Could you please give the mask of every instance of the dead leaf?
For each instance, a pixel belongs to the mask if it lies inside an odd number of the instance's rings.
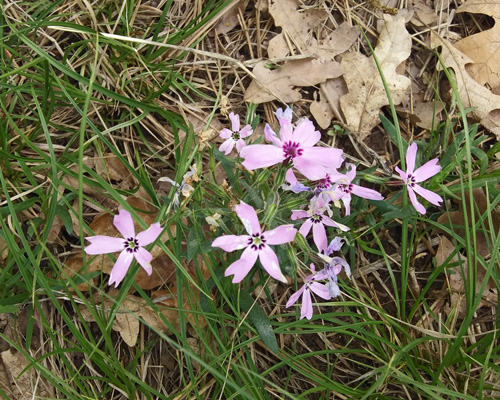
[[[476,236],[477,242],[476,247],[478,252],[483,258],[487,258],[490,254],[490,248],[484,232],[498,232],[500,229],[500,213],[496,210],[488,210],[488,204],[486,196],[482,188],[477,188],[472,191],[476,209],[476,218],[478,215],[483,215],[488,211],[491,215],[493,227],[490,226],[488,219],[484,219],[485,228],[476,230]],[[467,223],[469,227],[473,227],[470,212],[467,213],[469,219],[466,223],[465,220],[462,201],[456,201],[459,207],[458,211],[446,213],[440,216],[437,222],[443,224],[447,224],[451,222],[454,226],[463,226]],[[462,237],[465,237],[465,229],[455,228],[455,232]],[[469,201],[469,195],[467,191],[465,197],[467,210],[470,210]]]
[[[341,77],[330,79],[324,83],[320,84],[319,98],[312,102],[310,108],[311,113],[320,127],[324,129],[329,127],[333,118],[343,122],[345,121],[340,106],[340,98],[348,92],[345,80]]]
[[[9,250],[4,240],[0,237],[0,261],[3,262],[7,258]]]
[[[136,316],[126,313],[121,314],[117,314],[112,326],[113,330],[118,331],[120,335],[124,341],[129,347],[133,347],[136,345],[140,326],[139,321]]]
[[[433,47],[442,46],[441,56],[441,60],[446,67],[454,70],[458,93],[463,104],[464,108],[475,108],[469,115],[480,122],[484,126],[496,135],[497,139],[500,139],[500,96],[493,93],[489,88],[484,86],[471,77],[470,72],[474,72],[474,60],[469,57],[453,46],[450,42],[431,33],[431,43]],[[442,69],[439,64],[437,69]]]
[[[348,50],[357,39],[360,33],[359,29],[344,22],[334,30],[328,27],[330,15],[326,10],[312,8],[300,9],[301,3],[297,0],[282,0],[278,1],[272,1],[269,7],[269,11],[274,20],[275,26],[282,28],[282,32],[269,41],[268,54],[270,59],[285,57],[291,54],[302,54],[326,61],[333,61],[335,56]]]
[[[445,107],[445,103],[438,101],[430,101],[428,102],[416,102],[411,105],[412,109],[410,113],[407,107],[395,107],[399,114],[402,114],[411,121],[413,125],[429,130],[435,129],[438,123],[442,120],[440,116]]]
[[[438,24],[440,18],[432,8],[422,2],[417,2],[414,7],[414,12],[411,19],[411,22],[415,27],[427,29]],[[446,20],[447,14],[440,15],[442,20]]]
[[[347,127],[353,132],[359,133],[361,141],[366,138],[372,128],[380,123],[379,116],[380,108],[389,103],[376,65],[373,56],[369,57],[353,52],[344,56],[341,63],[349,93],[341,97],[340,104],[346,119]],[[396,68],[409,57],[411,49],[411,38],[405,27],[404,18],[392,17],[384,14],[385,24],[380,34],[378,43],[374,51],[385,78],[394,104],[398,104],[402,102],[411,83],[410,79],[397,73]]]
[[[454,44],[455,48],[470,58],[474,63],[465,66],[469,75],[478,83],[482,86],[488,85],[494,95],[500,95],[500,43],[498,39],[500,36],[500,0],[468,0],[457,9],[457,13],[467,12],[472,13],[485,14],[491,16],[495,22],[494,26],[490,29],[464,38]]]
[[[273,0],[269,2],[269,12],[274,20],[275,26],[282,28],[282,32],[270,40],[268,48],[268,55],[270,59],[277,58],[282,58],[290,54],[297,53],[309,55],[315,54],[309,51],[311,47],[317,47],[313,32],[317,32],[317,27],[324,23],[328,19],[328,14],[325,10],[315,9],[307,9],[299,10],[300,4],[299,0]]]
[[[466,314],[465,283],[468,272],[468,262],[467,258],[459,254],[454,254],[447,264],[458,264],[448,269],[448,286],[451,292],[450,302],[450,306],[443,309],[447,315],[456,310],[458,318],[463,319]],[[456,246],[444,236],[442,236],[435,256],[436,260],[437,266],[443,265],[446,261],[456,250]],[[486,306],[490,306],[497,303],[497,294],[490,290],[494,287],[494,281],[490,278],[483,293],[483,299],[478,307]],[[483,283],[485,276],[485,271],[483,267],[478,264],[476,278],[476,291],[478,291]]]
[[[32,398],[39,397],[44,398],[49,395],[40,382],[40,380],[36,386],[38,392],[34,393],[35,383],[36,377],[33,376],[33,368],[24,371],[27,365],[27,361],[21,352],[7,350],[0,353],[0,388],[8,395],[10,399],[23,400],[34,399]]]
[[[277,99],[287,103],[297,102],[302,96],[296,87],[308,87],[342,75],[342,70],[339,63],[334,61],[322,62],[312,59],[301,59],[286,62],[283,66],[273,70],[267,68],[268,63],[265,61],[260,62],[255,65],[253,72],[257,79],[252,81],[245,93],[245,101],[259,104]]]
[[[240,24],[238,17],[240,13],[242,14],[248,4],[249,0],[240,0],[231,3],[226,9],[222,11],[222,15],[213,28],[216,34],[225,34]]]

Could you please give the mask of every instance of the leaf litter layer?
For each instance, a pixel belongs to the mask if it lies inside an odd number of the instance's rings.
[[[2,266],[0,388],[7,397],[130,398],[142,391],[158,398],[226,398],[240,391],[242,398],[472,398],[493,398],[499,394],[497,320],[498,261],[493,250],[498,242],[497,82],[491,23],[483,14],[497,18],[497,3],[470,1],[462,5],[428,2],[322,2],[279,1],[192,2],[174,1],[89,4],[70,1],[2,4],[2,87],[1,102],[2,180],[0,254]],[[174,196],[171,185],[157,181],[164,176],[180,182],[194,160],[201,176],[212,176],[217,186],[207,191],[214,196],[231,192],[224,182],[228,171],[210,164],[207,146],[219,145],[218,132],[229,125],[229,111],[245,115],[247,100],[257,103],[261,120],[274,121],[274,110],[290,101],[297,116],[312,116],[323,131],[324,144],[339,147],[371,171],[365,180],[389,177],[399,158],[398,148],[387,138],[392,126],[381,126],[379,116],[392,117],[378,67],[385,77],[404,139],[426,140],[429,154],[438,151],[447,174],[457,179],[447,181],[448,204],[433,224],[409,226],[412,250],[408,264],[408,296],[402,300],[402,220],[380,225],[367,211],[354,216],[357,224],[356,248],[349,253],[354,278],[351,286],[342,285],[343,299],[322,308],[321,318],[306,326],[287,314],[282,306],[293,288],[278,286],[273,290],[253,285],[257,303],[272,319],[280,353],[270,352],[249,320],[253,314],[228,299],[215,302],[213,258],[200,256],[206,249],[211,227],[192,224],[203,210],[168,207]],[[114,258],[83,259],[83,239],[88,233],[114,235],[110,216],[126,205],[133,206],[142,229],[159,218],[167,220],[151,278],[139,271],[135,280],[129,278],[118,292],[105,286]],[[462,107],[478,107],[468,115],[481,126],[467,126]],[[468,173],[462,175],[467,154],[472,155]],[[20,375],[31,359],[42,362]],[[258,124],[253,137],[262,136],[263,126]]]

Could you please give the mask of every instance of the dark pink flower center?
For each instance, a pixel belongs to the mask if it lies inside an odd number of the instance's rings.
[[[416,180],[414,176],[410,174],[408,174],[407,177],[407,185],[413,188],[416,184]]]
[[[325,189],[329,189],[331,185],[331,180],[328,174],[327,174],[325,178],[320,180],[318,183],[317,188],[322,190]]]
[[[254,233],[248,240],[248,245],[254,250],[262,250],[265,246],[266,241],[265,237],[262,234],[258,233]]]
[[[339,188],[344,194],[348,194],[352,192],[353,188],[353,185],[351,184],[339,184]]]
[[[124,243],[125,250],[130,253],[134,253],[138,251],[139,249],[139,244],[137,239],[132,237],[125,240]]]
[[[315,214],[314,215],[310,217],[311,222],[315,224],[322,223],[322,221],[323,217],[321,215]]]
[[[285,159],[292,159],[298,156],[302,156],[303,152],[303,148],[300,148],[300,143],[289,141],[284,143],[282,147],[284,154]]]

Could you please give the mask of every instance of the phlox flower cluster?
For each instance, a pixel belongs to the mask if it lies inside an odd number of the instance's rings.
[[[316,146],[322,137],[309,119],[305,118],[299,120],[294,126],[292,122],[292,109],[286,108],[285,110],[279,109],[276,114],[280,127],[278,134],[267,123],[265,127],[265,136],[269,144],[243,144],[237,149],[243,160],[241,165],[250,170],[269,167],[279,164],[289,168],[285,176],[287,183],[281,188],[297,193],[310,191],[310,200],[304,203],[303,209],[292,210],[290,217],[291,221],[304,220],[298,231],[303,236],[307,238],[312,231],[313,241],[319,253],[326,257],[329,252],[327,226],[345,232],[350,228],[332,219],[332,203],[337,207],[344,203],[345,214],[349,216],[350,210],[351,196],[355,195],[373,200],[382,200],[383,196],[374,190],[352,183],[356,176],[356,165],[346,163],[346,172],[339,171],[344,163],[343,153],[341,149]],[[263,233],[259,225],[256,212],[251,206],[242,202],[234,209],[242,222],[248,235],[224,235],[216,239],[211,245],[229,252],[245,248],[240,258],[231,264],[225,271],[226,276],[233,275],[233,283],[240,282],[249,272],[259,258],[264,269],[273,278],[286,282],[275,254],[269,246],[292,242],[297,231],[292,225],[284,225]],[[303,298],[303,316],[310,318],[312,311],[310,291],[325,299],[335,297],[340,293],[337,284],[338,268],[326,267],[322,271],[306,277],[306,285],[290,299],[289,304],[295,303],[301,294]],[[327,266],[333,263],[350,271],[349,265],[338,256],[328,262]],[[307,180],[316,182],[314,189],[298,180],[295,171]],[[226,140],[221,147],[221,151],[226,147],[228,132],[221,131],[221,137]],[[232,130],[240,128],[233,115],[231,119],[233,123]],[[327,284],[321,284],[317,280],[327,280]]]
[[[250,125],[240,127],[240,116],[230,113],[231,129],[223,129],[219,134],[224,140],[219,149],[228,156],[234,148],[242,158],[242,165],[249,170],[271,167],[278,164],[287,169],[285,175],[286,182],[281,189],[303,197],[303,206],[291,211],[289,216],[291,223],[273,227],[265,227],[260,224],[257,211],[250,205],[242,201],[235,207],[235,211],[247,234],[238,235],[230,234],[220,236],[212,242],[212,246],[228,252],[243,250],[239,258],[226,268],[224,276],[232,276],[232,283],[239,283],[248,275],[258,260],[266,273],[274,279],[287,283],[274,248],[294,241],[298,232],[306,239],[312,232],[312,241],[325,264],[322,270],[317,271],[313,263],[310,267],[312,273],[306,276],[304,285],[288,299],[286,307],[290,307],[302,297],[301,318],[311,319],[313,314],[313,294],[327,301],[339,296],[338,276],[343,269],[349,278],[352,273],[349,264],[339,255],[333,256],[334,252],[340,251],[344,241],[337,233],[349,231],[349,227],[335,220],[339,214],[350,215],[352,198],[356,196],[373,201],[380,201],[385,198],[377,191],[356,184],[356,165],[344,162],[343,151],[336,148],[316,146],[322,137],[309,119],[303,118],[292,124],[292,110],[288,107],[275,112],[280,126],[278,133],[267,124],[264,131],[268,144],[247,144],[244,139],[248,138],[253,131]],[[153,256],[144,247],[156,241],[163,230],[159,223],[154,223],[146,230],[136,235],[132,216],[125,209],[113,218],[113,224],[123,237],[93,236],[86,238],[90,243],[85,249],[86,254],[93,255],[120,252],[111,272],[109,284],[117,286],[124,278],[134,258],[148,274],[152,273],[151,263]],[[406,187],[411,202],[419,213],[426,214],[426,209],[417,199],[417,194],[435,205],[441,205],[443,199],[437,194],[419,185],[442,170],[436,158],[415,169],[418,146],[414,142],[408,147],[406,158],[407,172],[395,167]],[[174,207],[179,207],[181,194],[188,198],[193,191],[192,182],[197,181],[196,169],[194,165],[179,184],[166,177],[158,180],[170,182],[176,189],[173,201]],[[219,229],[219,213],[207,219],[212,231]],[[335,230],[335,237],[327,244],[330,230]],[[302,221],[298,229],[291,221]]]
[[[243,160],[242,165],[249,170],[271,167],[279,164],[287,169],[285,176],[286,183],[280,187],[297,195],[306,191],[307,197],[301,209],[291,210],[291,221],[303,220],[297,232],[306,238],[311,234],[319,255],[325,262],[324,268],[316,273],[315,266],[311,264],[312,274],[305,277],[305,283],[288,301],[286,306],[290,307],[302,296],[301,318],[312,318],[312,293],[327,301],[340,295],[337,278],[342,268],[350,278],[350,266],[342,257],[331,255],[342,247],[343,239],[336,237],[328,244],[328,229],[346,232],[350,228],[333,219],[335,209],[343,210],[343,215],[350,215],[353,196],[380,202],[384,197],[377,191],[356,184],[356,165],[344,162],[343,151],[335,148],[317,146],[321,136],[309,119],[303,118],[292,124],[292,109],[288,108],[276,111],[280,129],[277,133],[266,123],[264,131],[268,144],[247,144],[243,140],[252,129],[249,125],[240,130],[239,119],[231,113],[232,130],[222,130],[219,135],[225,140],[220,148],[227,156],[235,146]],[[259,259],[264,270],[275,279],[286,282],[275,253],[270,246],[274,246],[292,242],[298,229],[286,224],[263,233],[255,209],[242,201],[235,209],[248,235],[222,235],[211,244],[228,252],[244,249],[240,258],[229,265],[225,272],[226,277],[232,275],[234,283],[241,282]],[[409,148],[406,159],[407,173],[396,168],[407,187],[411,202],[420,213],[425,213],[425,209],[416,199],[415,192],[437,206],[442,200],[440,196],[421,187],[418,183],[436,174],[440,169],[436,159],[415,170],[417,145],[413,143]],[[302,181],[298,177],[305,177]]]

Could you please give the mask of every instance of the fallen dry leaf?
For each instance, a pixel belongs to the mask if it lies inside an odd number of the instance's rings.
[[[136,345],[139,333],[140,323],[139,318],[143,319],[149,327],[157,331],[166,333],[170,333],[170,329],[165,323],[160,315],[149,306],[146,301],[142,298],[128,293],[118,310],[112,325],[112,329],[119,333],[126,344],[131,347]],[[177,330],[180,328],[179,313],[178,315],[179,306],[177,296],[177,287],[174,283],[168,290],[164,290],[152,292],[151,298],[158,308],[163,317]],[[185,288],[183,297],[184,301],[182,306],[188,320],[192,323],[197,319],[196,324],[201,327],[205,326],[204,318],[198,313],[192,313],[190,312],[193,299],[199,296],[199,292],[194,285],[188,283]],[[100,302],[100,294],[95,296],[96,301],[105,312],[109,314],[115,300],[108,297]],[[80,305],[80,311],[85,321],[90,322],[94,322],[94,318],[85,305]],[[118,292],[112,288],[108,294],[112,298]],[[208,271],[202,264],[203,275],[207,275]],[[186,292],[189,291],[189,299]]]
[[[269,12],[274,20],[275,26],[282,28],[280,33],[270,40],[268,48],[268,55],[270,59],[286,57],[291,54],[301,54],[317,58],[323,61],[333,61],[335,56],[348,50],[359,36],[359,28],[351,26],[345,22],[334,30],[328,26],[330,15],[326,10],[311,8],[300,9],[301,3],[297,0],[270,1]]]
[[[445,313],[449,315],[451,312],[456,311],[458,318],[463,319],[466,314],[465,283],[468,272],[468,259],[462,255],[456,254],[447,263],[457,265],[448,269],[448,286],[451,292],[450,303],[449,307],[444,308]],[[437,266],[443,265],[446,261],[456,250],[456,246],[448,239],[444,236],[442,236],[435,256],[436,260]],[[478,307],[486,306],[490,306],[497,303],[497,294],[490,290],[495,287],[492,279],[490,278],[483,293],[483,299]],[[485,276],[485,271],[483,267],[478,264],[476,278],[476,291],[478,291],[483,283]]]
[[[491,216],[493,227],[490,227],[488,219],[484,219],[485,228],[486,232],[498,232],[500,229],[500,213],[496,210],[488,210],[488,204],[486,196],[482,188],[477,188],[472,191],[476,209],[476,218],[489,212]],[[469,227],[473,227],[470,212],[467,213],[469,219],[466,223],[464,219],[463,205],[461,201],[456,201],[459,207],[458,211],[446,213],[440,216],[437,222],[443,224],[449,224],[451,222],[455,228],[455,232],[462,237],[465,237],[465,233],[464,229],[456,228],[458,226],[463,226],[467,223]],[[478,229],[476,232],[476,237],[477,241],[476,246],[478,252],[483,258],[487,258],[490,254],[490,248],[483,229]],[[465,197],[467,210],[470,210],[469,201],[469,196],[466,192]]]
[[[320,90],[317,95],[317,99],[311,103],[310,110],[311,113],[320,127],[324,129],[328,128],[330,126],[332,119],[336,119],[340,121],[345,122],[340,105],[340,98],[349,92],[348,91],[345,81],[342,77],[330,79],[324,83],[320,84]]]
[[[500,95],[500,42],[498,39],[500,36],[500,0],[468,0],[457,9],[457,13],[461,13],[465,12],[483,14],[489,15],[494,19],[495,23],[492,28],[464,38],[454,44],[455,48],[470,58],[474,63],[466,65],[466,70],[471,77],[482,86],[488,86],[493,94]]]
[[[27,365],[27,361],[23,355],[19,352],[7,350],[0,353],[0,389],[10,396],[9,399],[24,400],[36,398],[45,398],[50,395],[44,388],[42,383],[39,381],[35,383],[37,377],[34,377],[33,368],[24,371]],[[36,397],[34,391],[35,386],[37,388]]]
[[[367,57],[359,53],[352,52],[344,56],[341,63],[349,93],[341,97],[340,104],[346,119],[348,129],[359,134],[361,140],[367,137],[372,128],[380,123],[379,114],[381,106],[389,104],[385,90],[373,56]],[[401,103],[411,83],[410,79],[397,73],[396,68],[409,57],[411,49],[411,38],[405,27],[405,19],[384,14],[385,23],[380,34],[378,43],[374,51],[383,73],[394,104]]]
[[[256,64],[253,71],[256,80],[252,81],[245,93],[245,101],[259,104],[273,100],[277,98],[286,103],[296,102],[303,97],[296,88],[316,85],[325,81],[342,75],[342,70],[339,63],[332,61],[324,62],[314,59],[303,59],[299,60],[288,61],[284,65],[273,70],[267,68],[268,62],[263,61]]]
[[[215,25],[213,29],[214,29],[215,34],[225,34],[240,24],[238,16],[241,12],[242,15],[249,1],[250,0],[240,0],[231,3],[220,13],[222,14],[220,18]]]
[[[446,67],[454,70],[457,87],[459,95],[463,104],[464,108],[475,108],[469,115],[480,122],[484,126],[496,135],[497,139],[500,139],[500,96],[495,94],[488,88],[479,83],[468,74],[474,64],[475,61],[459,50],[448,41],[433,34],[431,36],[431,43],[433,47],[441,46],[441,60]],[[437,69],[441,68],[439,64]]]

